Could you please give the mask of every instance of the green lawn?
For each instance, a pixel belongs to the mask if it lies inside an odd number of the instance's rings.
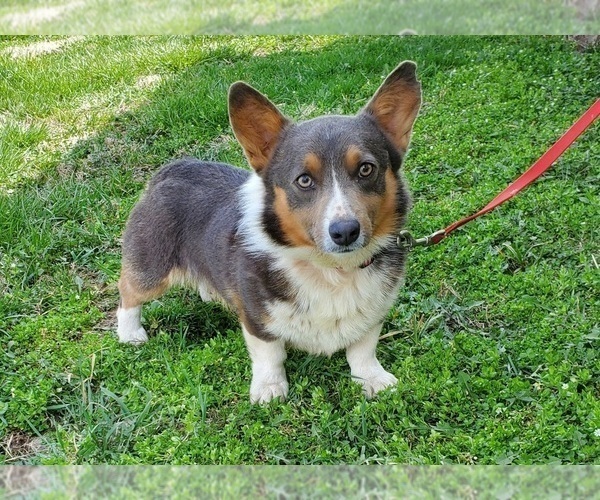
[[[600,463],[600,202],[600,128],[596,123],[540,181],[492,214],[471,223],[436,248],[414,250],[409,261],[406,283],[388,319],[378,350],[380,361],[401,380],[397,390],[367,402],[351,378],[342,352],[329,359],[292,351],[286,364],[290,381],[290,399],[263,407],[249,404],[250,364],[236,318],[213,304],[203,304],[194,293],[177,290],[146,306],[143,318],[152,339],[141,348],[120,345],[114,335],[121,234],[129,212],[153,172],[166,160],[185,155],[246,165],[230,130],[225,109],[228,84],[242,78],[263,91],[289,115],[301,120],[324,113],[353,113],[363,106],[390,70],[407,57],[418,62],[425,97],[405,169],[415,198],[409,226],[416,235],[426,235],[479,208],[529,165],[599,96],[600,51],[579,52],[562,37],[289,37],[9,38],[0,39],[0,365],[0,463],[331,464],[335,463],[490,464]]]
[[[600,26],[599,12],[582,13],[563,0],[393,0],[389,1],[357,0],[313,0],[302,2],[294,0],[75,0],[4,0],[0,10],[0,32],[12,34],[170,34],[373,34],[396,34],[405,28],[415,30],[420,34],[530,34],[597,33]]]

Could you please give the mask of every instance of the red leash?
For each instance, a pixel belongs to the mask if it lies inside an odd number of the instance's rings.
[[[448,226],[443,229],[423,238],[416,239],[407,231],[401,231],[397,238],[398,246],[410,248],[417,246],[429,246],[439,243],[452,232],[470,221],[491,211],[514,196],[542,175],[600,115],[600,99],[598,99],[548,150],[524,173],[483,208],[479,211]]]

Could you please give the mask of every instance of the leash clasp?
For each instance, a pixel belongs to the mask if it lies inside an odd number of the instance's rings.
[[[402,230],[397,236],[396,243],[398,247],[410,250],[415,247],[420,246],[430,246],[439,243],[446,235],[445,230],[443,229],[428,236],[420,238],[416,238],[407,230]]]

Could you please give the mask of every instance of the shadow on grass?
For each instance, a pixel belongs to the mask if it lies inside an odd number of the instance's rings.
[[[432,53],[432,46],[439,46],[441,53],[449,53],[444,47],[456,43],[442,39],[412,39],[395,37],[379,39],[329,39],[318,47],[306,47],[302,40],[261,39],[260,43],[227,37],[206,39],[198,38],[198,48],[191,47],[183,61],[172,63],[182,65],[169,68],[170,77],[147,92],[143,104],[116,113],[106,126],[94,130],[92,134],[75,142],[59,161],[48,165],[25,185],[18,186],[6,199],[8,206],[29,205],[46,214],[51,213],[54,222],[43,228],[49,243],[35,258],[28,259],[23,283],[26,288],[48,286],[48,277],[63,267],[67,273],[56,288],[71,286],[76,294],[77,287],[93,291],[90,300],[101,310],[103,331],[114,329],[114,312],[118,302],[116,286],[120,259],[120,236],[130,210],[154,171],[167,161],[187,155],[246,167],[246,161],[230,130],[227,114],[227,89],[236,80],[246,80],[274,98],[275,102],[290,116],[305,118],[324,113],[353,113],[359,110],[387,72],[399,61],[409,58],[419,60],[419,52]],[[164,299],[165,307],[153,308],[149,314],[155,329],[178,330],[180,321],[189,322],[190,340],[210,334],[211,317],[218,306],[201,303],[200,299],[173,293],[181,299],[169,306],[170,300]],[[421,61],[424,74],[434,64],[437,71],[463,64],[463,58],[458,54]],[[6,316],[22,317],[31,313],[21,302],[13,302]],[[25,240],[36,240],[37,227],[25,227],[14,232]],[[219,329],[238,328],[229,313],[217,321]],[[298,92],[285,89],[290,78],[297,79]],[[198,312],[188,315],[181,310],[183,303]],[[91,227],[90,212],[97,210],[98,221]],[[41,314],[56,304],[39,305]],[[265,46],[270,43],[273,53],[265,53]],[[383,53],[388,62],[382,63],[380,58]],[[475,41],[482,46],[487,42]]]

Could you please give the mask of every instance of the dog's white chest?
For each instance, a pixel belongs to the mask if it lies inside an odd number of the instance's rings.
[[[361,269],[351,272],[342,272],[334,269],[328,270],[318,269],[310,265],[303,266],[299,265],[285,271],[291,283],[295,288],[296,300],[287,302],[283,301],[275,301],[269,305],[270,320],[266,326],[269,332],[293,346],[310,353],[329,355],[357,341],[370,331],[381,328],[381,324],[395,299],[400,279],[395,286],[382,286],[382,275],[371,269]]]

